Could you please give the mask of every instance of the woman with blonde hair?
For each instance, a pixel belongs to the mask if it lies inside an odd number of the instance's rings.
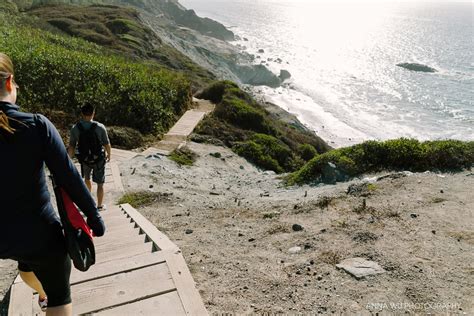
[[[105,226],[93,199],[69,157],[63,142],[53,124],[44,116],[21,112],[16,104],[19,86],[15,82],[12,60],[6,55],[0,52],[0,166],[2,166],[2,180],[0,184],[1,199],[0,216],[0,259],[12,259],[18,262],[18,266],[22,280],[39,293],[39,303],[42,309],[46,311],[46,315],[72,315],[72,309],[69,280],[71,269],[71,262],[67,252],[59,218],[52,207],[45,177],[44,164],[48,167],[58,185],[65,189],[72,199],[87,217],[87,221],[96,236],[102,236],[105,231]]]

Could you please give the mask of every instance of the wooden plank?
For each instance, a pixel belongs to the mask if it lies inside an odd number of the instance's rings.
[[[102,217],[104,221],[105,222],[118,219],[127,220],[125,221],[131,222],[131,218],[129,217],[127,217],[127,215],[123,213],[111,213],[105,214],[106,212],[102,212],[103,214],[101,214]]]
[[[118,230],[125,228],[135,228],[136,224],[137,223],[129,222],[124,222],[120,223],[117,223],[113,225],[110,225],[109,231]]]
[[[118,227],[114,227],[108,226],[106,232],[104,236],[104,238],[109,238],[105,236],[110,236],[121,235],[123,236],[136,235],[140,234],[140,230],[132,226],[128,227],[129,226]],[[95,237],[98,238],[103,238],[101,237]]]
[[[105,224],[108,225],[112,226],[126,224],[132,224],[132,227],[134,223],[132,222],[130,218],[128,218],[124,215],[120,216],[116,216],[114,217],[110,216],[107,218],[103,218]]]
[[[125,216],[125,214],[122,209],[118,206],[112,205],[113,206],[108,206],[107,210],[103,211],[100,211],[101,215],[104,216],[115,216],[120,215]]]
[[[130,151],[113,148],[112,151],[112,160],[120,160],[118,161],[128,160],[136,156],[137,154],[137,153]]]
[[[113,216],[103,217],[104,222],[106,225],[107,226],[112,226],[126,224],[131,224],[133,227],[135,223],[133,222],[132,222],[131,218],[128,218],[124,215],[120,215],[122,216]]]
[[[164,256],[182,302],[186,315],[209,315],[204,305],[201,297],[195,286],[195,283],[192,276],[182,255],[181,251],[164,251]]]
[[[133,220],[141,229],[155,244],[160,250],[178,250],[179,248],[165,235],[161,232],[150,222],[137,211],[132,207],[128,204],[122,204],[121,207]]]
[[[132,234],[123,235],[121,234],[116,234],[106,235],[103,237],[98,238],[94,239],[94,243],[96,247],[106,245],[113,246],[116,244],[126,244],[132,242],[138,243],[142,243],[146,242],[146,237],[144,234],[140,235],[138,233],[138,229]]]
[[[74,304],[74,313],[79,314],[90,313],[100,311],[111,307],[133,302],[156,295],[174,290],[174,284],[166,264],[158,264],[152,266],[126,273],[122,273],[107,277],[72,286],[72,297]]]
[[[118,165],[116,162],[110,162],[110,166],[112,170],[112,174],[115,184],[116,190],[120,192],[125,192],[122,182]]]
[[[143,244],[126,247],[117,250],[117,249],[111,251],[107,250],[104,250],[99,253],[96,253],[96,263],[102,263],[120,259],[137,255],[145,253],[152,253],[152,243]]]
[[[177,292],[173,291],[168,293],[122,306],[114,308],[97,313],[97,315],[108,315],[112,316],[123,315],[145,315],[168,316],[173,316],[186,315]]]
[[[124,236],[121,238],[113,238],[105,239],[101,242],[95,243],[95,249],[97,253],[101,253],[106,250],[111,252],[112,250],[124,248],[135,245],[143,244],[147,241],[145,240],[146,236],[144,235],[138,235],[136,236]]]
[[[19,282],[13,284],[11,288],[9,309],[8,310],[8,316],[33,316],[33,290],[29,287],[23,282]]]
[[[108,218],[118,218],[116,217],[123,218],[128,218],[126,214],[121,210],[123,209],[116,209],[112,208],[104,211],[100,211],[100,215],[104,218],[104,220]]]
[[[110,262],[99,263],[94,265],[86,272],[82,272],[73,268],[71,275],[71,284],[77,284],[77,283],[112,275],[121,272],[127,272],[131,270],[137,269],[151,265],[165,262],[164,255],[160,252],[153,253],[147,253],[134,256],[130,256]]]

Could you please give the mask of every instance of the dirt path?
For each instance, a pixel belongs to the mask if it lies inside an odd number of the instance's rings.
[[[122,166],[125,190],[148,190],[162,193],[160,201],[139,210],[182,249],[209,312],[233,312],[246,315],[253,312],[352,313],[369,314],[373,312],[391,313],[418,312],[473,314],[474,310],[472,291],[474,287],[474,243],[473,222],[474,198],[471,191],[474,186],[474,175],[469,171],[452,174],[419,173],[396,174],[367,185],[359,180],[332,186],[285,188],[274,172],[261,172],[226,148],[192,143],[188,146],[201,156],[193,167],[180,167],[164,156],[137,157]],[[362,257],[379,263],[387,272],[359,280],[334,266],[341,260],[353,257]],[[300,224],[304,230],[294,231],[294,224]],[[295,254],[288,249],[301,247]],[[348,187],[353,184],[351,194],[347,194]]]

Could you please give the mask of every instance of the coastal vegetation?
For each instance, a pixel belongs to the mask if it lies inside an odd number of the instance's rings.
[[[196,160],[197,156],[196,153],[195,153],[188,148],[186,147],[176,148],[170,155],[169,158],[174,161],[178,164],[182,166],[184,165],[189,166],[193,165]]]
[[[3,52],[11,56],[16,67],[16,78],[21,87],[18,103],[26,110],[41,112],[64,112],[66,117],[76,114],[82,105],[89,102],[97,106],[97,118],[106,124],[132,128],[144,134],[158,134],[168,129],[187,108],[191,99],[191,84],[184,73],[170,70],[158,63],[143,59],[131,58],[125,54],[120,55],[105,47],[77,38],[45,30],[44,25],[40,20],[36,23],[39,27],[34,26],[37,19],[26,15],[19,15],[9,10],[0,10],[0,46]]]
[[[136,208],[149,205],[155,203],[153,202],[159,201],[161,197],[161,193],[154,192],[150,191],[137,191],[133,192],[130,192],[126,193],[119,199],[118,204],[129,204],[133,207]]]
[[[210,100],[216,104],[216,110],[199,125],[197,133],[209,141],[218,141],[261,168],[279,173],[293,172],[288,178],[288,184],[312,183],[320,181],[326,167],[333,165],[340,179],[346,179],[363,173],[387,169],[422,170],[446,170],[472,166],[473,160],[473,142],[445,141],[426,142],[404,139],[381,142],[368,142],[350,147],[333,150],[321,139],[306,129],[284,122],[268,111],[235,83],[228,81],[211,82],[214,76],[165,43],[141,21],[138,13],[134,8],[109,5],[121,1],[101,2],[106,4],[86,6],[70,5],[70,0],[60,4],[44,6],[32,1],[9,0],[0,4],[0,44],[2,51],[12,56],[17,70],[16,76],[21,88],[19,103],[27,110],[48,114],[63,130],[62,135],[66,138],[68,126],[76,119],[79,107],[88,102],[97,105],[97,119],[110,126],[111,140],[116,147],[127,148],[141,146],[144,141],[143,134],[156,135],[165,132],[187,108],[191,102],[191,91],[206,87],[197,97]],[[193,156],[185,151],[173,152],[171,158],[181,164],[193,164]],[[18,8],[26,11],[20,15]]]
[[[368,141],[352,146],[333,150],[317,156],[312,159],[299,170],[291,174],[287,179],[288,185],[324,182],[324,174],[329,164],[332,164],[336,177],[342,180],[369,172],[375,172],[385,170],[404,170],[415,171],[438,170],[442,171],[457,170],[464,168],[471,168],[474,164],[474,142],[466,142],[454,140],[427,141],[423,142],[413,139],[401,138],[382,142]]]
[[[131,7],[126,7],[111,5],[96,5],[84,6],[61,4],[50,4],[46,6],[35,6],[27,11],[28,15],[34,16],[52,26],[61,33],[80,38],[107,48],[118,54],[128,56],[136,60],[148,60],[157,64],[164,68],[185,73],[187,78],[191,82],[193,91],[207,86],[215,77],[211,72],[196,64],[192,60],[164,42],[147,26],[143,23],[137,10]]]
[[[213,114],[205,118],[197,128],[197,133],[212,139],[217,139],[259,167],[268,170],[272,170],[278,173],[298,170],[305,162],[303,156],[307,158],[307,153],[299,149],[311,147],[315,150],[314,154],[327,152],[331,148],[320,138],[308,131],[283,122],[269,113],[247,93],[240,89],[237,84],[229,81],[217,81],[200,93],[197,97],[209,100],[217,105]]]

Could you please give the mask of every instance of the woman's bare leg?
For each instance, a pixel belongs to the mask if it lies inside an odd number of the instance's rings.
[[[46,316],[72,316],[72,305],[71,303],[69,304],[56,307],[49,307],[46,312]]]
[[[25,283],[37,292],[38,292],[40,299],[44,299],[47,296],[43,288],[41,283],[37,278],[34,272],[25,272],[20,270],[19,272],[20,276]]]

